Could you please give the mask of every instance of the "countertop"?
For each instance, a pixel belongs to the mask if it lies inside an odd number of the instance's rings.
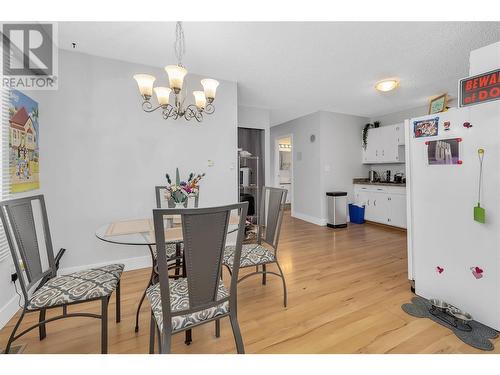
[[[354,179],[353,180],[353,184],[373,185],[384,186],[404,187],[406,187],[406,184],[404,183],[384,182],[370,182],[369,179],[361,178],[356,178]]]

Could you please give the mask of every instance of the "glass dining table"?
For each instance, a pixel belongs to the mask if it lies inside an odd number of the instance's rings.
[[[151,257],[152,263],[151,275],[148,283],[142,295],[137,309],[136,316],[135,332],[139,331],[139,320],[140,310],[146,295],[146,291],[155,281],[157,277],[157,265],[154,247],[156,244],[153,218],[141,218],[143,219],[119,220],[101,226],[96,230],[95,234],[98,239],[106,242],[120,245],[135,246],[147,246]],[[183,241],[183,235],[180,215],[165,215],[165,238],[166,244],[175,244],[176,248],[176,256],[170,260],[176,261],[176,277],[179,277],[179,266],[184,264],[182,257],[181,244]],[[228,234],[238,231],[239,216],[236,214],[231,214],[228,227]]]

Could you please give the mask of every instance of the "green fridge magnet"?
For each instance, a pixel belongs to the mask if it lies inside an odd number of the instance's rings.
[[[481,148],[479,149],[478,150],[478,154],[480,166],[479,181],[478,197],[478,201],[477,206],[475,206],[473,211],[474,215],[474,220],[480,223],[485,223],[485,209],[480,205],[481,199],[482,176],[483,167],[484,151],[485,153],[484,149]]]

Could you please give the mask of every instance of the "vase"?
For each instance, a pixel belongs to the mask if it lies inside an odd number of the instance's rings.
[[[186,203],[184,202],[175,202],[175,208],[178,209],[185,208],[184,204]]]

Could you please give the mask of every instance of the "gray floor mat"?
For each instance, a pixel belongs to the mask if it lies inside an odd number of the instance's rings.
[[[465,343],[473,347],[481,350],[490,351],[494,349],[494,346],[489,339],[493,339],[498,336],[499,332],[474,320],[469,323],[472,329],[470,332],[463,331],[447,323],[436,317],[429,312],[431,305],[429,301],[421,297],[414,297],[411,303],[403,304],[401,307],[403,311],[414,317],[428,318],[453,331],[457,337]]]

